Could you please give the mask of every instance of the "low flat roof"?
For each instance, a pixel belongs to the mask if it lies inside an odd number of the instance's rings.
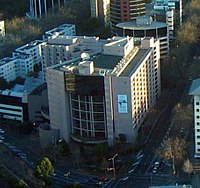
[[[130,22],[126,22],[118,23],[116,26],[116,27],[125,29],[134,30],[145,30],[156,29],[160,28],[167,27],[167,24],[163,22],[159,22],[153,21],[151,24],[147,25],[138,25],[137,26],[136,21],[132,21]]]
[[[139,49],[138,53],[135,56],[128,65],[125,69],[121,74],[120,76],[125,77],[126,77],[130,76],[132,72],[134,72],[146,56],[146,54],[152,49]]]

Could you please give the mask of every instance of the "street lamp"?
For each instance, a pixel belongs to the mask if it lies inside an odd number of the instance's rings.
[[[113,170],[113,171],[114,179],[116,175],[115,168],[115,160],[114,162],[115,158],[116,156],[117,158],[118,154],[115,154],[113,157],[108,159],[110,161],[112,161],[112,168],[107,168],[108,171]]]

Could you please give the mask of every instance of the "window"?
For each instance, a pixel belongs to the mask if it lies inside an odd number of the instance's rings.
[[[197,120],[198,118],[199,120],[200,116],[196,116]]]
[[[196,102],[196,105],[199,105],[199,102]]]
[[[197,132],[200,132],[200,129],[197,129]]]
[[[196,109],[196,112],[199,112],[199,109]]]
[[[197,125],[200,125],[199,121],[198,123],[197,121]]]

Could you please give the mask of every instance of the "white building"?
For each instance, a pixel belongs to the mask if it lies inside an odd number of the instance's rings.
[[[176,27],[178,27],[182,25],[183,8],[182,7],[182,0],[156,0],[154,5],[154,9],[157,10],[163,10],[167,11],[170,10],[174,10],[175,23]]]
[[[193,80],[189,93],[190,96],[191,94],[194,98],[194,136],[195,148],[195,152],[194,156],[198,158],[200,158],[200,77],[199,79]]]
[[[75,36],[76,34],[76,28],[74,24],[63,24],[59,26],[58,27],[51,30],[45,32],[45,35],[43,35],[43,39],[47,39],[47,38],[55,35],[59,36],[57,35],[62,36]]]
[[[14,58],[7,57],[0,60],[0,77],[4,78],[7,82],[9,82],[15,80],[18,76],[24,78],[31,72],[34,70],[33,68],[34,63],[33,62],[33,57],[29,55],[25,54],[21,54],[17,57],[12,57]]]
[[[61,63],[47,68],[47,73],[46,77],[48,89],[50,120],[50,125],[53,130],[58,130],[60,137],[64,139],[68,142],[71,138],[75,141],[87,144],[94,144],[107,142],[111,145],[115,144],[116,137],[120,134],[124,134],[128,142],[132,143],[135,141],[138,131],[144,120],[150,108],[154,105],[156,100],[160,93],[161,86],[160,81],[160,49],[159,40],[154,40],[154,38],[146,38],[142,41],[141,46],[135,46],[132,37],[117,37],[112,39],[102,40],[95,38],[88,38],[88,48],[83,48],[79,57]],[[75,47],[85,47],[78,45]]]
[[[19,57],[21,55],[25,54],[30,55],[33,59],[33,63],[34,65],[42,63],[41,62],[40,47],[40,46],[43,41],[41,40],[35,40],[16,49],[15,50],[12,54],[13,57]]]

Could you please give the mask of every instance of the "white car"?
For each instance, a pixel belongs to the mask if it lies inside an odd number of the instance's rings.
[[[1,129],[0,128],[0,133],[5,133],[5,131]]]
[[[3,140],[0,140],[0,144],[3,143]]]
[[[160,165],[160,162],[156,161],[153,166],[152,174],[153,172],[154,174],[158,172],[157,171]]]
[[[157,173],[157,168],[155,166],[152,171],[152,173],[155,173],[153,174]]]

